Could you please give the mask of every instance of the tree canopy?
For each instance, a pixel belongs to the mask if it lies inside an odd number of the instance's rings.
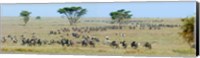
[[[22,12],[21,10],[20,16],[22,16],[26,17],[30,15],[31,13],[31,12],[23,10]]]
[[[133,15],[129,13],[132,11],[127,11],[123,9],[121,9],[110,13],[110,15],[113,21],[119,23],[120,26],[121,24],[124,20],[130,19],[132,16]]]
[[[31,13],[31,12],[23,10],[23,11],[20,12],[20,16],[24,17],[23,18],[24,24],[25,22],[24,27],[26,25],[29,20],[29,16]]]
[[[77,24],[77,22],[80,18],[82,16],[85,14],[86,14],[87,10],[82,8],[83,7],[77,7],[71,6],[73,7],[65,7],[58,9],[57,13],[58,11],[58,13],[66,15],[67,19],[68,18],[70,25],[74,25],[76,22]]]
[[[188,43],[191,47],[193,43],[194,45],[194,21],[195,17],[189,17],[185,18],[181,19],[181,20],[183,23],[182,27],[181,25],[182,32],[180,34],[187,43]]]

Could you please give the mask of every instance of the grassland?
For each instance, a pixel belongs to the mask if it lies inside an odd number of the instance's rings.
[[[180,28],[163,28],[160,30],[141,30],[137,29],[135,30],[131,30],[127,29],[121,30],[111,30],[100,32],[93,32],[89,34],[94,35],[99,38],[100,38],[100,41],[103,41],[108,34],[112,41],[113,40],[121,41],[122,40],[120,36],[116,36],[115,33],[125,33],[126,35],[125,39],[130,44],[133,40],[142,43],[147,41],[150,42],[156,42],[153,44],[153,49],[150,50],[143,47],[139,47],[139,49],[134,49],[130,48],[130,46],[126,49],[121,48],[117,49],[114,49],[108,46],[106,46],[102,44],[103,42],[98,43],[96,48],[88,47],[81,47],[80,45],[76,45],[72,47],[63,47],[57,44],[53,45],[33,46],[34,47],[20,45],[20,43],[16,44],[15,44],[8,42],[0,45],[1,47],[1,53],[28,53],[47,54],[70,54],[99,55],[127,55],[146,56],[195,56],[195,50],[190,48],[189,47],[178,34],[181,30]],[[21,26],[23,25],[23,21],[18,17],[1,17],[1,36],[5,36],[9,34],[19,36],[23,34],[25,34],[25,36],[30,37],[31,33],[35,32],[40,39],[45,39],[49,40],[54,39],[60,39],[60,35],[52,35],[48,35],[49,31],[51,30],[55,30],[66,27],[72,27],[67,23],[67,19],[55,18],[43,18],[40,20],[36,20],[33,18],[28,22],[27,26]],[[159,22],[157,23],[174,24],[181,24],[181,23],[180,19],[176,18],[177,19],[171,19],[165,18],[164,17],[163,22]],[[81,22],[76,25],[78,26],[101,26],[110,25],[112,24],[102,23],[87,23]],[[82,21],[87,20],[110,20],[112,19],[106,18],[83,18]],[[159,20],[163,18],[134,18],[136,19],[131,19],[134,20]],[[66,38],[76,40],[82,40],[80,39],[75,39],[74,37],[68,36],[70,37],[65,36]],[[61,35],[65,35],[66,34],[61,34]]]

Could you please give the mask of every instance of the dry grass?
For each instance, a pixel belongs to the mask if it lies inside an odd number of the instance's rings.
[[[27,46],[22,46],[19,44],[15,44],[9,43],[1,44],[1,48],[2,52],[22,53],[35,53],[56,54],[77,54],[102,55],[142,55],[149,56],[147,55],[154,56],[195,56],[195,50],[190,49],[187,45],[181,38],[177,33],[181,31],[180,28],[165,28],[161,30],[138,30],[140,29],[135,30],[131,30],[127,29],[123,30],[110,30],[102,32],[98,32],[90,33],[90,34],[100,38],[101,42],[105,37],[106,35],[110,35],[108,36],[111,37],[111,40],[115,40],[120,41],[122,40],[120,36],[116,36],[115,33],[126,33],[126,38],[124,39],[125,40],[129,43],[134,40],[142,43],[147,41],[150,42],[155,42],[157,43],[153,44],[153,49],[151,50],[146,49],[142,47],[139,47],[139,49],[134,49],[130,48],[130,46],[126,49],[121,48],[117,49],[114,49],[110,47],[101,44],[103,43],[98,43],[96,48],[88,47],[82,47],[79,45],[72,47],[62,47],[59,45],[48,45],[31,47]],[[10,34],[18,36],[22,34],[26,34],[26,37],[30,37],[31,33],[34,32],[42,39],[49,39],[47,40],[56,39],[60,39],[60,35],[55,36],[49,35],[48,34],[50,30],[56,30],[65,27],[72,27],[66,22],[68,21],[64,19],[48,18],[43,19],[39,20],[35,20],[33,19],[29,21],[27,26],[22,26],[23,22],[23,21],[18,18],[2,18],[1,23],[2,35],[0,36],[4,36]],[[76,26],[98,26],[109,25],[111,24],[93,23],[80,23]],[[170,23],[180,24],[180,23],[179,19],[173,19],[169,20],[163,20],[165,21],[160,23],[172,24]],[[75,38],[64,36],[69,39],[73,39]],[[102,18],[95,18],[96,20],[100,20]],[[146,19],[141,19],[144,20],[148,20],[148,18]],[[76,40],[82,40],[80,39],[75,39]],[[88,19],[84,19],[82,20],[86,20]],[[65,32],[64,34],[61,35],[65,35]]]

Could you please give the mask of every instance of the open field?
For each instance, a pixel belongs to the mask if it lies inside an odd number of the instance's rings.
[[[124,55],[149,56],[195,56],[195,50],[190,48],[177,33],[181,31],[180,27],[172,28],[162,28],[159,30],[150,30],[146,29],[142,30],[138,29],[132,30],[128,29],[128,27],[124,27],[126,28],[122,30],[114,30],[100,31],[87,33],[87,34],[97,36],[100,40],[100,42],[96,44],[96,47],[82,47],[82,46],[78,44],[71,47],[61,47],[63,46],[57,44],[51,45],[31,46],[22,46],[20,42],[14,44],[11,42],[1,43],[1,53],[27,53],[48,54],[74,54],[95,55]],[[61,35],[68,39],[69,39],[77,41],[83,40],[80,38],[75,38],[71,36],[66,36],[66,32],[58,35],[49,35],[49,31],[54,30],[55,30],[66,27],[68,28],[72,27],[67,23],[68,19],[54,18],[43,18],[40,20],[36,20],[33,18],[30,20],[26,26],[21,26],[23,25],[23,21],[18,17],[4,17],[2,18],[1,19],[1,36],[13,35],[17,35],[18,40],[20,35],[24,34],[26,38],[27,37],[31,37],[32,32],[36,33],[36,36],[42,39],[50,40],[55,39],[53,40],[58,40],[62,39],[60,37]],[[154,42],[152,45],[152,49],[147,49],[141,46],[140,45],[138,49],[134,49],[129,46],[125,49],[120,46],[120,48],[111,48],[110,46],[104,45],[103,46],[103,42],[105,38],[105,36],[109,36],[111,41],[112,40],[116,40],[118,42],[124,40],[129,44],[133,41],[136,41],[141,43],[142,44],[145,42]],[[101,21],[102,20],[109,21],[112,19],[106,18],[83,18],[77,25],[77,27],[86,26],[109,26],[114,24],[105,23],[89,22],[84,22],[84,20],[97,20]],[[163,24],[181,24],[181,23],[180,19],[176,18],[177,19],[169,19],[165,18],[162,22],[152,22],[152,24],[162,23]],[[149,21],[154,20],[159,20],[162,18],[156,18],[158,19],[152,18],[138,18],[136,19],[130,19],[133,20],[145,20]],[[117,35],[114,35],[117,33],[124,33],[127,35],[126,36],[123,40],[121,36]]]

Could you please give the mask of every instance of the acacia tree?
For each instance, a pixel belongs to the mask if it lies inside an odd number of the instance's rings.
[[[119,25],[120,27],[122,23],[126,20],[130,19],[132,15],[131,13],[130,15],[130,11],[127,11],[123,9],[121,9],[110,13],[110,15],[113,21],[112,23],[116,22],[120,24]]]
[[[82,8],[83,7],[77,7],[71,6],[73,7],[67,7],[61,8],[57,11],[58,13],[66,15],[67,18],[70,24],[71,25],[75,25],[77,22],[81,17],[82,16],[85,14],[86,14],[87,10]]]
[[[195,17],[186,17],[188,18],[184,18],[180,20],[184,23],[183,24],[181,27],[182,31],[181,30],[180,34],[183,38],[189,45],[190,46],[192,47],[194,43],[194,21]]]
[[[31,12],[23,10],[23,11],[20,12],[20,16],[24,17],[23,18],[24,24],[25,22],[24,27],[26,25],[29,20],[29,16],[31,13]]]

